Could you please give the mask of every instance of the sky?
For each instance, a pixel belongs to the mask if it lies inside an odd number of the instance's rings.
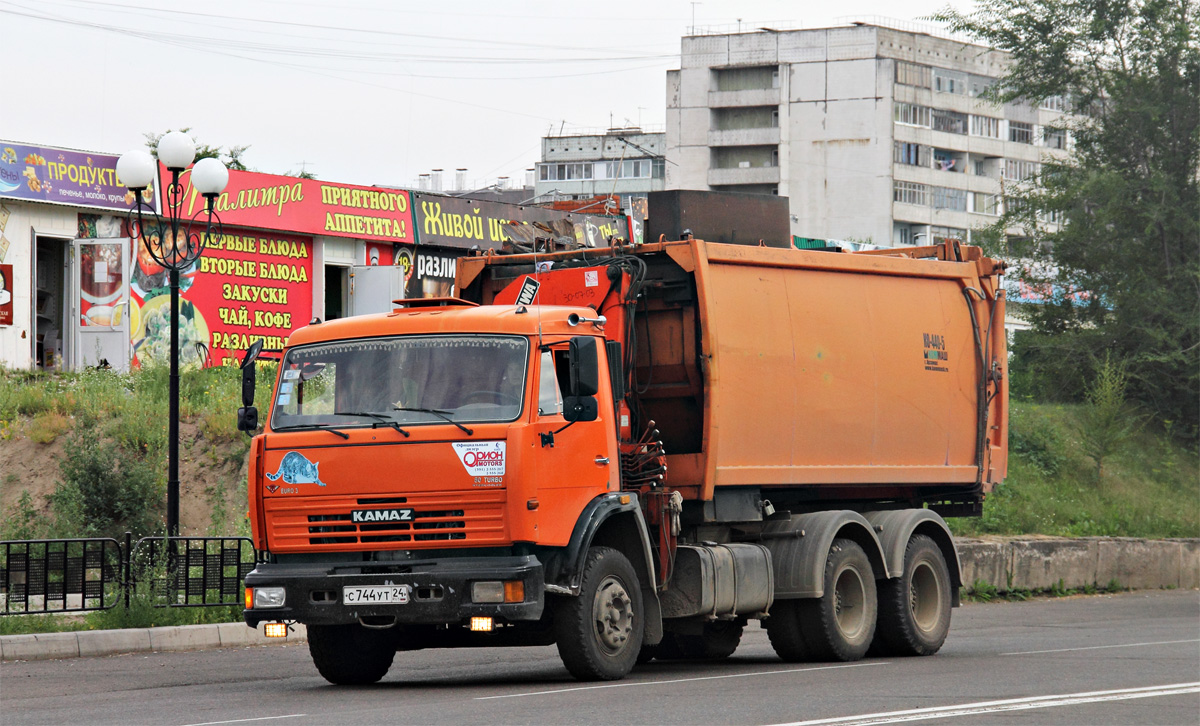
[[[189,127],[198,142],[221,147],[249,145],[241,160],[254,170],[278,174],[305,170],[324,180],[363,185],[416,186],[418,175],[441,167],[449,184],[456,168],[466,168],[466,188],[482,188],[507,175],[517,187],[538,159],[543,135],[633,125],[660,131],[665,119],[665,71],[679,67],[680,38],[692,29],[817,28],[885,18],[913,23],[948,5],[969,12],[969,0],[847,0],[837,3],[784,0],[608,0],[590,3],[465,0],[424,3],[378,0],[210,0],[187,3],[171,0],[0,0],[0,140],[118,154],[144,144],[144,133]]]

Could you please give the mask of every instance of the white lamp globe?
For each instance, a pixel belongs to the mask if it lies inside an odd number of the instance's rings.
[[[116,168],[119,179],[128,189],[143,189],[149,186],[154,176],[156,169],[155,161],[148,152],[139,148],[130,151],[121,156],[118,160]]]
[[[195,145],[192,139],[185,133],[178,131],[172,131],[167,133],[158,141],[157,151],[159,160],[171,170],[183,170],[191,164],[195,156]]]
[[[229,173],[224,164],[216,158],[204,158],[195,163],[191,172],[191,185],[203,196],[217,195],[224,189],[228,181]]]

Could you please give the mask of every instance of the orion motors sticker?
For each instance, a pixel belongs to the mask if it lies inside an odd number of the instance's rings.
[[[451,442],[456,454],[469,475],[476,477],[503,477],[505,473],[506,447],[506,441],[491,441],[489,442]]]

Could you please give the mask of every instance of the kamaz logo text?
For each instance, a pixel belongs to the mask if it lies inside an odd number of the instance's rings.
[[[412,509],[403,509],[363,510],[355,510],[351,512],[351,521],[355,523],[388,522],[411,522],[414,518],[414,513]]]

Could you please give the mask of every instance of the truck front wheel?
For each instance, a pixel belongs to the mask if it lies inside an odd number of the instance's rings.
[[[871,644],[875,632],[878,603],[873,570],[864,550],[852,540],[840,538],[834,540],[827,556],[824,574],[822,597],[785,601],[776,605],[767,623],[770,640],[778,655],[785,660],[852,661],[862,658]]]
[[[931,538],[921,533],[911,538],[906,548],[902,577],[882,581],[879,590],[879,623],[875,646],[882,653],[899,656],[931,655],[940,649],[948,633],[951,615],[951,586],[948,568],[941,550]]]
[[[310,654],[320,674],[329,682],[339,685],[365,685],[377,682],[387,673],[393,660],[396,650],[391,634],[386,631],[371,630],[357,624],[343,625],[308,625],[307,632]]]
[[[554,613],[556,644],[561,658],[568,671],[579,680],[617,680],[628,674],[636,662],[641,648],[644,624],[641,594],[636,573],[626,557],[619,551],[606,547],[594,547],[588,551],[582,576],[579,597],[559,598]]]

